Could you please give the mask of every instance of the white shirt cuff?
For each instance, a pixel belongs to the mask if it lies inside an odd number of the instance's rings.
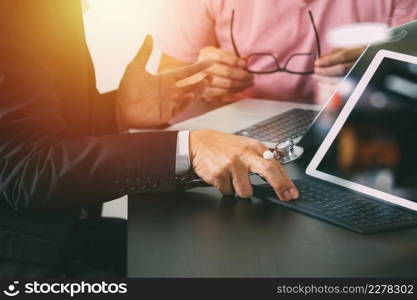
[[[189,133],[188,129],[183,131],[179,131],[177,136],[176,155],[175,172],[176,176],[184,175],[185,174],[190,170],[191,166],[189,152]]]

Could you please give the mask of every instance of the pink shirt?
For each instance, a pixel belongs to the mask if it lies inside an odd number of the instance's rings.
[[[351,23],[362,22],[388,22],[394,26],[406,23],[416,18],[417,14],[417,0],[411,0],[231,0],[168,0],[167,14],[162,23],[156,42],[163,52],[179,60],[191,63],[195,61],[201,48],[208,46],[215,46],[228,51],[233,51],[230,36],[230,25],[232,10],[235,10],[234,36],[242,56],[255,52],[273,52],[282,66],[290,55],[296,52],[316,52],[315,37],[308,14],[308,10],[312,11],[321,39],[322,55],[332,50],[326,43],[325,34],[333,28]],[[244,96],[249,97],[290,101],[312,102],[314,95],[314,81],[311,75],[303,76],[279,72],[268,75],[256,75],[254,86],[244,92]]]

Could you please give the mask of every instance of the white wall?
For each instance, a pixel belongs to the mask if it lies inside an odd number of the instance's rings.
[[[116,89],[126,66],[137,52],[141,45],[146,34],[149,33],[154,34],[164,9],[164,0],[85,0],[87,5],[84,16],[87,41],[92,55],[96,71],[97,85],[100,92],[104,92]],[[147,69],[155,72],[159,59],[160,53],[156,48]]]

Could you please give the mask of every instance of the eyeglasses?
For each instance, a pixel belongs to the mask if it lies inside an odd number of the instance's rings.
[[[271,53],[252,53],[247,56],[247,65],[246,70],[255,74],[269,74],[277,72],[284,72],[292,74],[305,75],[314,74],[314,61],[321,56],[321,49],[319,35],[314,20],[312,12],[308,11],[311,23],[314,31],[317,49],[317,53],[294,53],[288,58],[283,67],[281,67],[276,56]],[[230,29],[230,34],[233,48],[236,56],[238,57],[242,57],[239,51],[234,38],[234,29],[235,9],[232,13]]]

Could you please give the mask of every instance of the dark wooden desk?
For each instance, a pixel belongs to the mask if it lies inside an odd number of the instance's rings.
[[[255,198],[248,200],[224,198],[213,188],[200,188],[187,192],[136,198],[130,196],[129,203],[128,263],[128,273],[130,277],[385,277],[390,276],[417,277],[417,229],[400,230],[369,235],[361,235],[312,218],[270,202]]]

